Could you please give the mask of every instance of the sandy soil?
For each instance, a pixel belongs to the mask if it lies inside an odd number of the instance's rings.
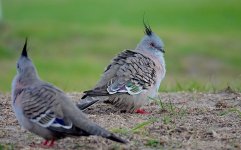
[[[99,103],[85,111],[90,119],[120,136],[128,140],[129,144],[125,145],[116,143],[96,136],[60,139],[52,149],[210,149],[241,149],[241,94],[228,89],[215,94],[211,93],[160,93],[160,98],[162,102],[158,101],[153,101],[149,106],[145,106],[144,109],[152,113],[147,115],[123,113],[118,112],[115,108],[107,104]],[[0,149],[42,149],[39,147],[29,147],[34,142],[39,144],[42,140],[41,138],[25,130],[20,128],[12,111],[11,105],[10,94],[0,94]],[[81,93],[69,93],[73,100],[77,101],[81,95]]]

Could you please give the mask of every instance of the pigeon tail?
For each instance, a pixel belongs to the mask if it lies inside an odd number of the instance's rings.
[[[81,100],[80,103],[76,104],[77,106],[80,110],[84,110],[94,104],[100,100],[90,100],[92,101],[88,100],[84,99],[85,100]]]
[[[110,136],[104,138],[110,139],[110,140],[124,144],[127,144],[128,142],[128,141],[121,139],[123,138],[118,137],[115,135],[111,133]]]

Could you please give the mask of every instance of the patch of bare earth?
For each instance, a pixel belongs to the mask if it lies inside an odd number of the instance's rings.
[[[53,149],[210,149],[241,149],[241,94],[228,89],[224,91],[215,94],[209,93],[160,93],[160,97],[161,101],[153,101],[149,106],[145,106],[144,109],[152,113],[148,115],[121,113],[111,106],[103,103],[99,103],[91,107],[85,111],[90,119],[104,127],[129,141],[129,144],[125,145],[116,143],[97,136],[70,138],[59,140]],[[11,106],[10,94],[0,94],[0,149],[41,149],[28,146],[34,142],[39,144],[42,140],[41,138],[25,130],[20,128],[13,113]],[[77,93],[70,93],[69,96],[76,101],[80,98],[81,94]]]

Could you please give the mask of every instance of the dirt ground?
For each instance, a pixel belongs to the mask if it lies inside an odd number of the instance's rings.
[[[208,150],[215,149],[241,149],[241,93],[234,92],[230,88],[217,93],[186,93],[182,92],[178,93],[160,93],[160,97],[161,101],[153,101],[150,105],[143,108],[151,113],[146,115],[123,113],[118,112],[115,108],[107,104],[99,103],[91,107],[85,111],[90,119],[125,139],[129,141],[128,145],[119,144],[103,138],[94,136],[87,137],[69,138],[59,140],[53,149],[204,149]],[[39,147],[35,148],[29,146],[34,142],[37,143],[41,143],[42,139],[39,137],[25,130],[20,128],[12,111],[11,105],[10,94],[0,94],[0,149],[40,149]],[[80,97],[82,93],[70,93],[68,94],[73,100],[77,101]]]

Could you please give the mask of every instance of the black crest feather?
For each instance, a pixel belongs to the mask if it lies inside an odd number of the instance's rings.
[[[143,18],[143,22],[145,29],[145,34],[149,36],[152,35],[152,31],[150,25],[148,25],[145,23],[144,16]]]
[[[28,57],[27,52],[27,41],[28,39],[26,37],[24,46],[22,52],[22,54],[20,55],[27,57]]]

